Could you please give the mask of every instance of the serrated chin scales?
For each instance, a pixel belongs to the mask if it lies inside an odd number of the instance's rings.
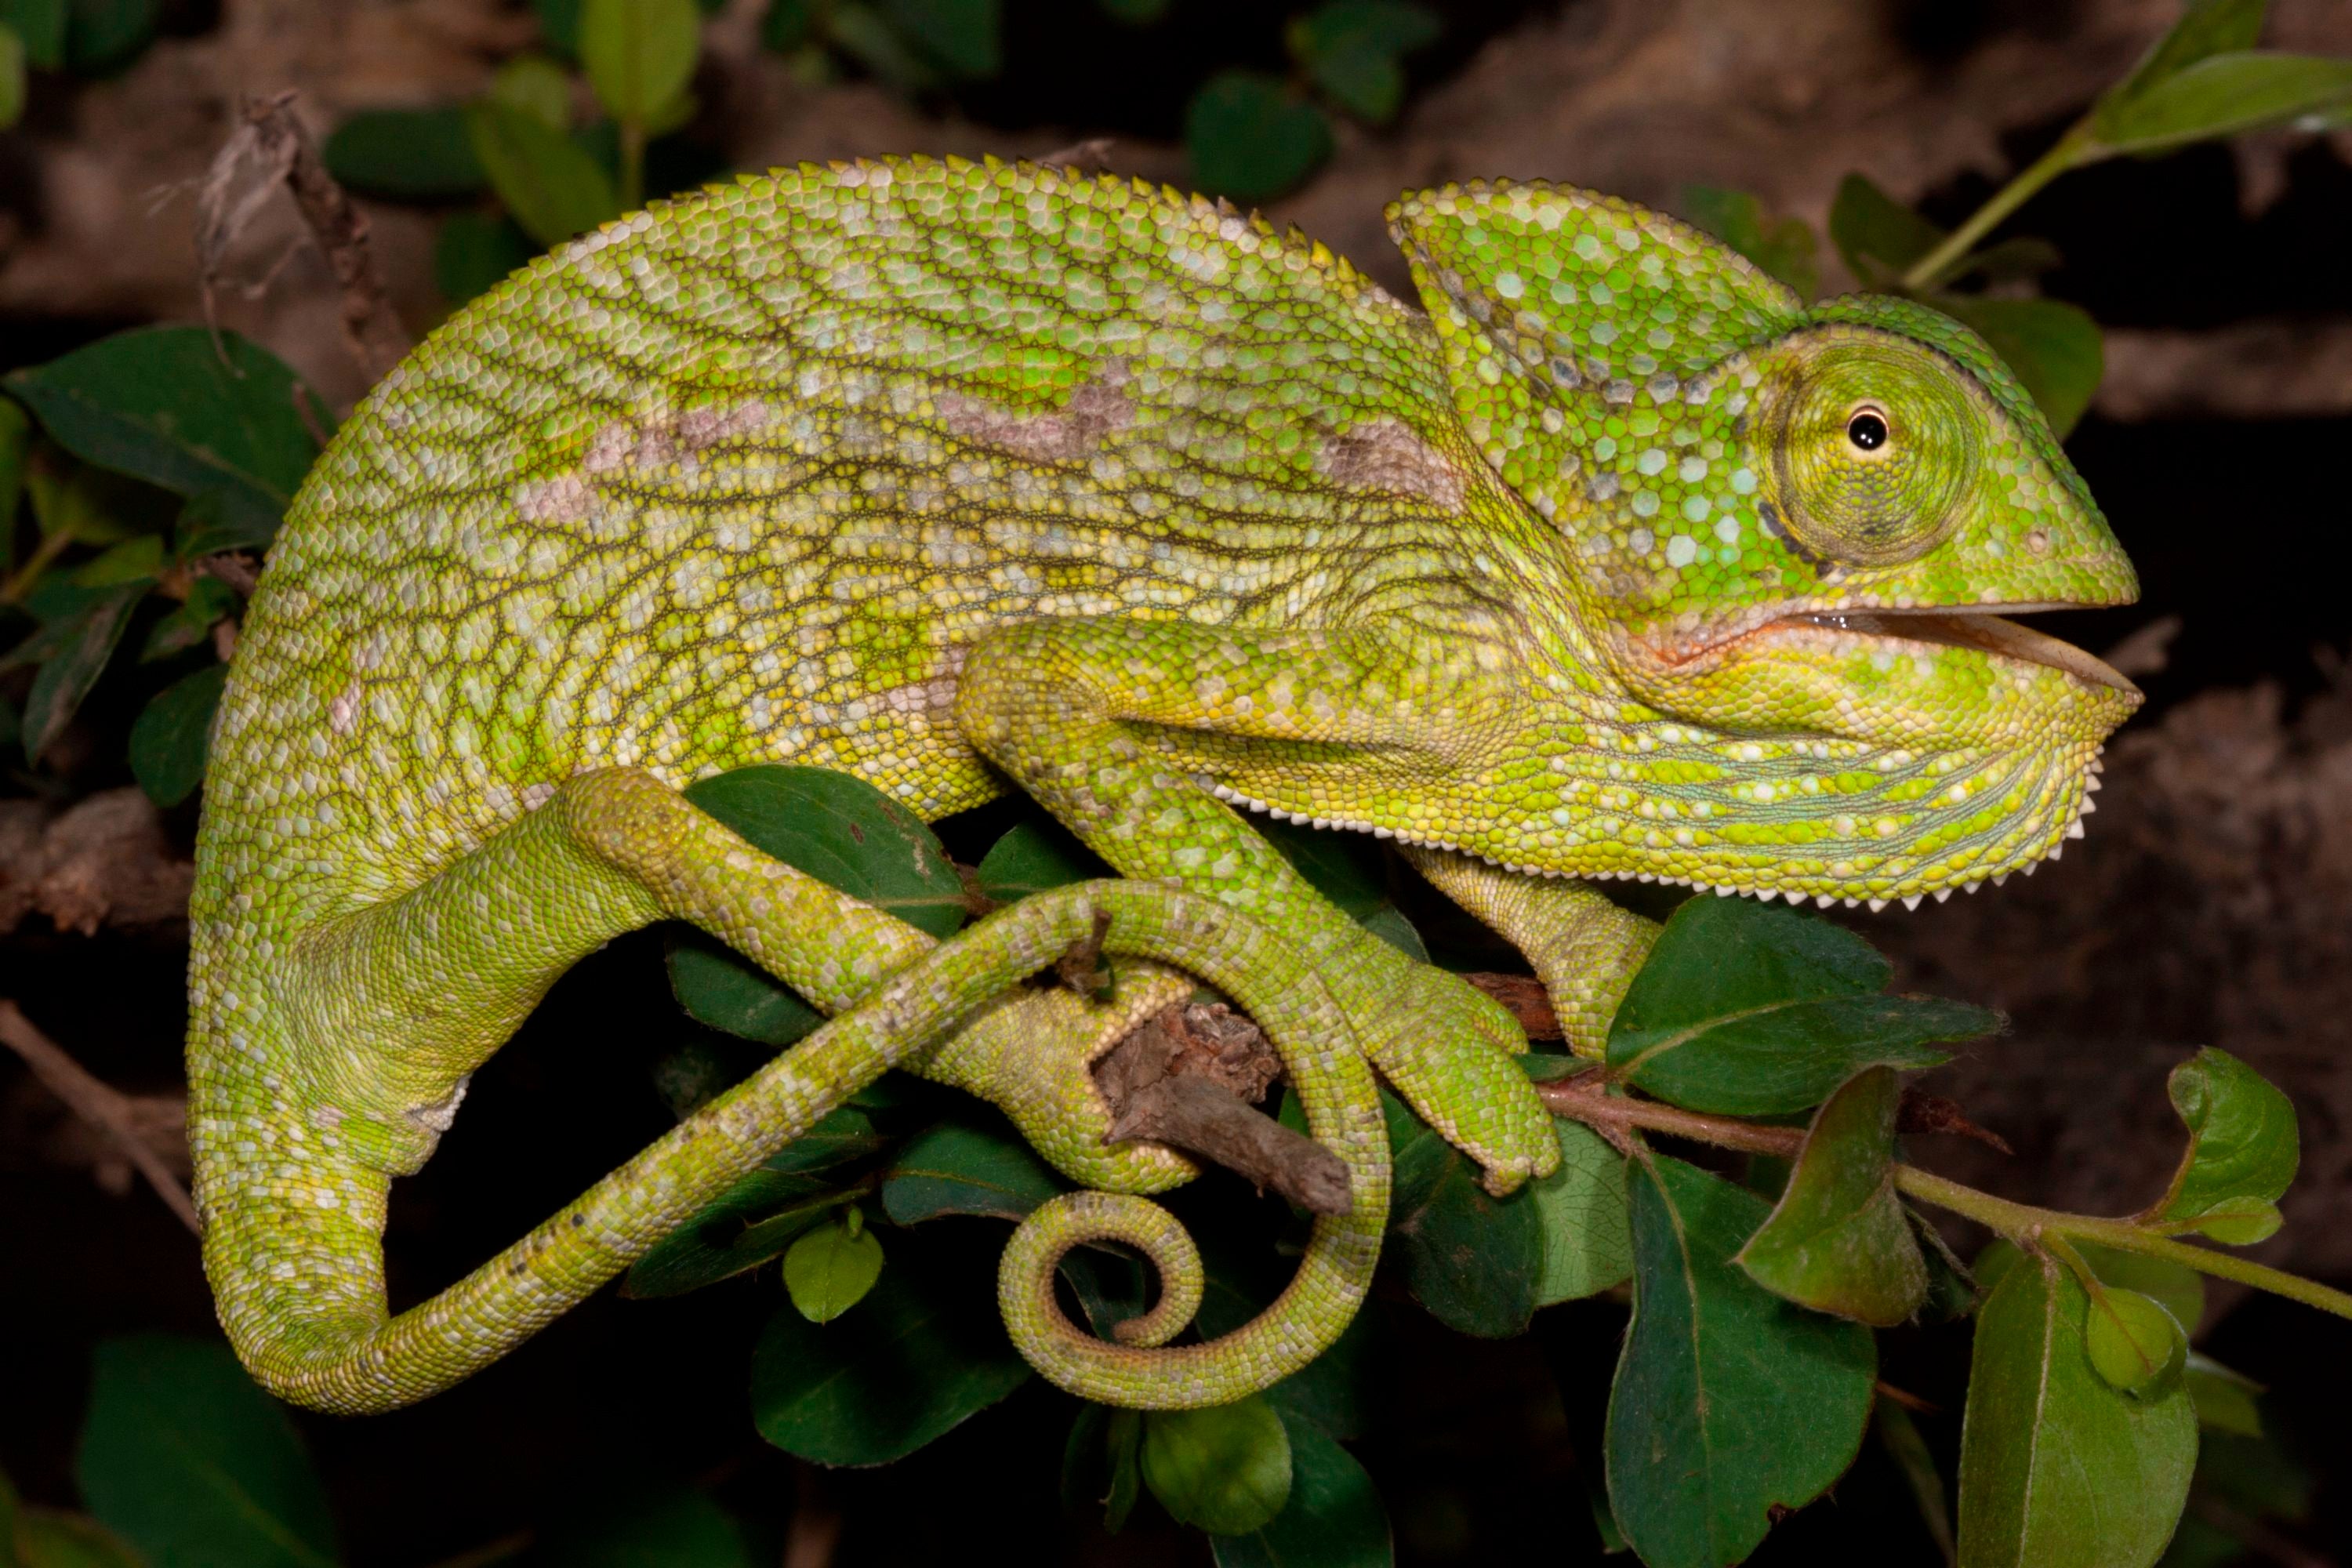
[[[2087,837],[2083,817],[2098,809],[2089,795],[2101,787],[2103,746],[2087,764],[2081,794],[2065,826],[2042,853],[2013,861],[2004,869],[1910,892],[1848,893],[1716,882],[1665,873],[1629,870],[1573,871],[1528,866],[1493,857],[1452,840],[1421,836],[1370,824],[1288,811],[1199,774],[1194,781],[1219,801],[1253,813],[1317,829],[1368,834],[1375,838],[1465,855],[1514,874],[1549,879],[1573,877],[1595,880],[1612,879],[1685,887],[1721,897],[1747,896],[1769,902],[1780,898],[1795,906],[1810,900],[1821,909],[1865,907],[1875,913],[1899,902],[1906,910],[1916,910],[1929,897],[1942,904],[1957,890],[1972,894],[1989,880],[1997,888],[2019,869],[2031,877],[2042,859],[2060,860],[2066,842]]]

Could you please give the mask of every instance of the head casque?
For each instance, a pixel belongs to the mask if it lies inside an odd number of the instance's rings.
[[[2055,854],[2080,828],[2100,744],[2141,700],[2127,679],[2087,654],[2014,624],[2008,614],[2130,603],[2137,590],[2132,568],[2024,388],[1978,336],[1945,316],[1901,300],[1853,295],[1814,307],[1698,230],[1617,199],[1546,184],[1454,185],[1402,198],[1389,215],[1433,320],[1460,417],[1490,464],[1569,542],[1577,616],[1629,705],[1616,744],[1638,753],[1639,789],[1592,790],[1495,858],[1549,871],[1631,876],[1824,901],[1940,896]]]

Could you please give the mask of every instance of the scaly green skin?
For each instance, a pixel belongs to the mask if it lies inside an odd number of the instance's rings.
[[[605,226],[469,306],[393,374],[340,433],[297,500],[252,605],[216,733],[193,912],[191,1115],[209,1269],[231,1341],[271,1388],[331,1409],[375,1409],[423,1396],[504,1352],[870,1075],[894,1061],[988,1095],[1082,1183],[1140,1193],[1186,1173],[1164,1152],[1101,1149],[1104,1117],[1079,1067],[1178,978],[1156,974],[1117,1007],[991,995],[1078,927],[1076,898],[1015,910],[943,947],[758,855],[674,793],[707,773],[766,760],[845,768],[935,817],[1018,784],[1136,882],[1086,895],[1114,913],[1111,945],[1207,976],[1274,1026],[1318,1133],[1351,1162],[1354,1211],[1320,1226],[1294,1289],[1254,1326],[1207,1346],[1171,1348],[1198,1272],[1172,1223],[1134,1200],[1085,1194],[1039,1211],[1007,1251],[1001,1300],[1024,1352],[1066,1387],[1127,1405],[1211,1404],[1265,1385],[1343,1328],[1372,1266],[1387,1187],[1366,1058],[1507,1190],[1558,1159],[1507,1016],[1455,978],[1408,963],[1318,898],[1231,806],[1393,837],[1438,885],[1528,952],[1580,1049],[1593,1050],[1654,931],[1573,878],[1636,877],[1796,897],[1912,900],[2031,864],[2075,831],[2095,750],[2137,695],[2095,660],[1989,616],[1917,612],[2128,600],[2131,569],[2014,379],[1964,329],[1905,303],[1853,298],[1814,309],[1683,225],[1606,198],[1540,185],[1455,186],[1403,199],[1390,214],[1433,314],[1417,314],[1304,239],[1173,191],[1027,166],[900,160],[754,177]],[[466,1083],[568,963],[612,935],[662,917],[693,920],[840,1016],[466,1284],[387,1321],[379,1247],[386,1186],[426,1158]],[[1168,1301],[1108,1347],[1061,1321],[1049,1282],[1058,1247],[1108,1234],[1153,1249]]]

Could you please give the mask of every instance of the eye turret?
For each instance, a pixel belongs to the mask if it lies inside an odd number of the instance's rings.
[[[1979,456],[1985,447],[1983,416],[1958,378],[1962,373],[1933,353],[1891,334],[1846,331],[1809,345],[1769,398],[1765,426],[1770,444],[1771,500],[1782,526],[1815,557],[1843,564],[1881,567],[1916,559],[1951,536],[1977,491]]]

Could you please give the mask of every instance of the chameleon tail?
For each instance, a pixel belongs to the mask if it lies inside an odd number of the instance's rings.
[[[1387,1137],[1370,1070],[1353,1052],[1307,1051],[1307,1041],[1328,1041],[1330,1031],[1301,1032],[1296,1010],[1288,1017],[1249,998],[1244,1003],[1276,1044],[1318,1141],[1339,1153],[1349,1169],[1351,1206],[1348,1214],[1318,1217],[1297,1272],[1277,1300],[1250,1322],[1213,1341],[1176,1348],[1166,1344],[1190,1322],[1202,1296],[1202,1270],[1198,1250],[1174,1216],[1144,1198],[1097,1192],[1068,1194],[1035,1209],[1021,1223],[1001,1260],[999,1310],[1015,1345],[1044,1377],[1067,1391],[1105,1405],[1155,1409],[1192,1408],[1227,1403],[1270,1386],[1316,1359],[1350,1323],[1370,1282],[1385,1223],[1391,1184]],[[1123,1241],[1146,1254],[1159,1275],[1160,1297],[1150,1311],[1114,1327],[1115,1345],[1076,1327],[1061,1310],[1055,1293],[1055,1265],[1075,1246],[1099,1240]]]
[[[1093,929],[1097,910],[1110,916],[1110,951],[1179,965],[1234,995],[1287,1053],[1318,1039],[1324,1061],[1349,1062],[1344,1020],[1311,972],[1267,929],[1215,902],[1154,882],[1100,882],[1043,893],[997,913],[886,981],[868,998],[687,1120],[558,1214],[445,1292],[394,1317],[385,1315],[380,1237],[386,1178],[352,1164],[309,1173],[289,1193],[285,1142],[276,1158],[217,1161],[205,1198],[207,1253],[232,1340],[263,1384],[297,1404],[349,1414],[414,1404],[487,1366],[595,1290],[859,1088],[957,1028],[977,1005],[1047,965]],[[1334,1320],[1288,1330],[1297,1345],[1318,1347],[1340,1331],[1370,1276],[1386,1195],[1384,1142],[1367,1071],[1360,1066],[1361,1112],[1348,1123],[1350,1143],[1383,1152],[1349,1161],[1370,1175],[1355,1206],[1369,1221],[1323,1222],[1301,1278],[1333,1276],[1306,1304]],[[1308,1068],[1310,1126],[1326,1138],[1335,1124],[1331,1071]],[[1235,1398],[1255,1385],[1228,1367],[1213,1398]],[[1154,1403],[1148,1376],[1129,1375],[1128,1402]],[[1258,1361],[1269,1384],[1295,1363],[1261,1352]],[[1324,1227],[1338,1225],[1351,1241],[1335,1255]]]

